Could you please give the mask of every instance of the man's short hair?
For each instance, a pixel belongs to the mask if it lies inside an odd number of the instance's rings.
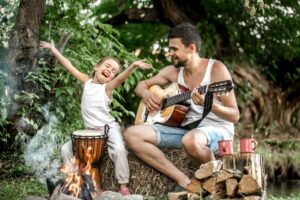
[[[198,31],[196,27],[188,22],[184,22],[177,25],[173,28],[170,31],[168,35],[168,39],[179,38],[183,41],[182,42],[186,47],[192,43],[196,45],[196,50],[197,52],[200,48],[201,43],[201,39]]]

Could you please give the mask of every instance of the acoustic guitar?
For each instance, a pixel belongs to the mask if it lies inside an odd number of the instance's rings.
[[[136,115],[135,121],[135,125],[151,124],[158,123],[173,127],[179,127],[185,118],[186,114],[188,110],[188,105],[184,102],[191,98],[191,90],[186,92],[180,93],[179,86],[177,83],[171,83],[167,88],[162,88],[156,84],[152,86],[148,89],[162,99],[162,102],[160,110],[153,112],[149,112],[146,106],[142,100],[140,103]],[[223,81],[217,82],[202,86],[198,88],[198,93],[203,94],[208,92],[217,93],[218,95],[222,95],[226,94],[232,90],[234,85],[231,80],[227,80]]]

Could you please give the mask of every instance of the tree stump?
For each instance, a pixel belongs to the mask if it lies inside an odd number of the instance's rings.
[[[264,170],[263,159],[262,155],[253,153],[245,153],[243,154],[235,154],[230,156],[226,156],[221,159],[223,162],[223,169],[237,170],[242,172],[242,174],[248,174],[252,176],[257,182],[258,186],[262,188],[263,189],[265,185],[264,184],[265,171]]]

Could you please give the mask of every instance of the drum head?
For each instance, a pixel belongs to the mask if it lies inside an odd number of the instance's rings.
[[[103,137],[105,136],[104,131],[105,130],[79,130],[75,131],[71,134],[75,137],[93,137],[91,138]]]

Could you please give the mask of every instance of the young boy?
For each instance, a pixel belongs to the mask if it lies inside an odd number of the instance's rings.
[[[72,75],[83,83],[84,87],[81,104],[81,111],[84,123],[86,129],[98,129],[106,124],[110,127],[107,140],[108,152],[115,165],[115,175],[120,187],[119,191],[122,195],[126,195],[130,194],[127,185],[129,181],[129,169],[127,157],[127,152],[125,148],[124,143],[119,124],[115,121],[114,117],[110,115],[110,106],[113,97],[112,94],[113,90],[119,86],[136,68],[148,69],[152,66],[144,62],[144,60],[135,61],[127,68],[117,76],[120,66],[120,64],[118,60],[112,57],[104,57],[93,67],[93,77],[89,77],[88,75],[77,70],[68,59],[63,56],[55,47],[53,43],[41,41],[39,47],[49,49],[58,60]],[[69,141],[63,145],[61,149],[63,159],[66,164],[69,161],[73,155],[72,146],[72,142]]]

